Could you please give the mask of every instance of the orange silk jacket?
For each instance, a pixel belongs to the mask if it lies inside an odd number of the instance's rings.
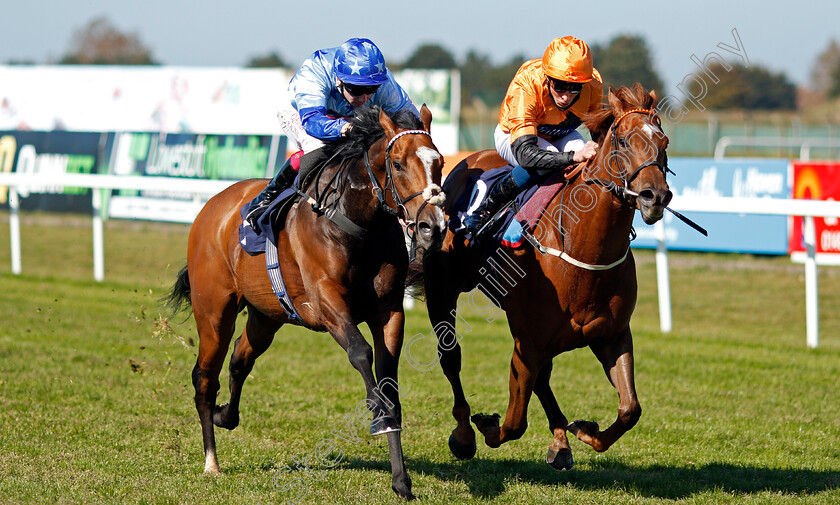
[[[580,119],[588,112],[600,108],[603,94],[602,79],[597,70],[593,69],[594,79],[585,84],[576,102],[566,111],[559,110],[552,100],[545,75],[542,69],[542,59],[534,59],[524,63],[517,72],[508,88],[505,98],[500,108],[499,121],[502,130],[511,134],[511,143],[525,135],[538,135],[546,138],[550,136],[538,133],[537,127],[543,125],[560,125],[567,117],[567,112],[571,112]]]

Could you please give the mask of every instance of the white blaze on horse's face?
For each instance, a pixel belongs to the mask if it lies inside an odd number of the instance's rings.
[[[427,187],[433,184],[431,169],[433,164],[441,155],[435,150],[425,146],[421,146],[416,150],[416,154],[423,163],[427,180]]]
[[[441,206],[445,203],[445,196],[439,186],[433,182],[432,173],[432,167],[435,161],[441,158],[440,152],[425,146],[421,146],[416,150],[416,154],[423,164],[425,170],[427,186],[423,192],[423,198],[432,205]]]
[[[658,126],[651,124],[647,122],[643,122],[642,130],[653,140],[655,139],[654,135],[656,134],[657,137],[660,137],[664,135],[664,133]]]

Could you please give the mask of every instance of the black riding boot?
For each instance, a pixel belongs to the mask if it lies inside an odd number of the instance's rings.
[[[505,204],[509,202],[518,195],[521,189],[516,183],[512,174],[508,174],[492,186],[488,192],[487,196],[480,206],[469,216],[465,219],[464,226],[475,236]]]
[[[254,231],[259,232],[260,228],[257,224],[258,219],[265,211],[281,192],[292,185],[297,173],[291,165],[291,159],[288,159],[274,177],[262,191],[251,205],[246,216],[246,220]]]

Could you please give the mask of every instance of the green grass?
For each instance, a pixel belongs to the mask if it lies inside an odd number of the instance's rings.
[[[352,415],[364,392],[358,375],[331,336],[285,326],[248,381],[243,394],[242,424],[233,431],[216,430],[222,476],[204,477],[200,432],[189,376],[195,359],[197,339],[191,320],[167,320],[158,304],[184,260],[187,226],[112,221],[106,225],[106,282],[92,282],[91,234],[88,220],[24,215],[23,276],[10,275],[8,233],[0,234],[0,491],[0,503],[289,503],[296,493],[277,490],[302,483],[306,492],[300,503],[399,503],[391,490],[386,439],[369,437]],[[414,491],[423,503],[612,503],[617,504],[840,503],[840,400],[836,389],[840,367],[840,271],[820,268],[820,348],[805,347],[804,270],[785,259],[675,253],[671,256],[674,332],[660,334],[653,257],[649,251],[638,251],[640,296],[633,322],[636,351],[637,387],[644,411],[640,423],[602,455],[573,439],[575,470],[557,473],[543,463],[550,436],[539,402],[533,401],[529,428],[523,438],[494,450],[480,445],[475,459],[463,463],[452,458],[445,443],[452,426],[450,388],[438,368],[421,372],[401,362],[404,418],[403,443]],[[474,411],[503,412],[507,403],[507,376],[512,342],[503,318],[490,324],[477,313],[463,312],[473,330],[464,333],[463,382]],[[552,385],[565,415],[609,424],[616,415],[617,397],[590,351],[583,349],[556,357]],[[422,304],[408,314],[406,336],[427,335],[412,347],[417,360],[432,358],[434,342]],[[335,432],[348,433],[347,418],[359,433],[356,441],[342,440]],[[309,458],[309,467],[278,474]],[[320,452],[326,439],[333,441],[330,453]],[[339,463],[328,469],[318,459]],[[219,400],[228,398],[224,385]]]

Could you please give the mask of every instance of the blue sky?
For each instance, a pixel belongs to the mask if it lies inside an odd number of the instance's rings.
[[[96,16],[106,15],[120,31],[137,33],[159,62],[179,66],[241,66],[252,56],[276,51],[288,62],[296,66],[314,49],[336,45],[353,36],[370,37],[382,50],[387,60],[403,61],[422,43],[438,43],[452,52],[459,61],[471,49],[490,56],[498,64],[520,53],[529,58],[539,57],[552,38],[572,34],[591,43],[604,43],[621,33],[642,35],[650,46],[656,67],[671,94],[684,77],[697,69],[691,58],[692,53],[702,60],[711,50],[736,60],[736,55],[721,50],[717,44],[735,45],[732,29],[736,29],[750,63],[785,72],[794,83],[805,86],[816,59],[833,38],[840,40],[840,1],[820,0],[782,3],[779,8],[768,2],[707,0],[703,2],[656,1],[542,2],[424,0],[393,2],[359,0],[304,2],[257,0],[239,2],[212,0],[146,0],[131,2],[116,0],[7,0],[0,9],[3,28],[0,32],[0,62],[23,58],[42,63],[54,62],[68,50],[74,32]]]

